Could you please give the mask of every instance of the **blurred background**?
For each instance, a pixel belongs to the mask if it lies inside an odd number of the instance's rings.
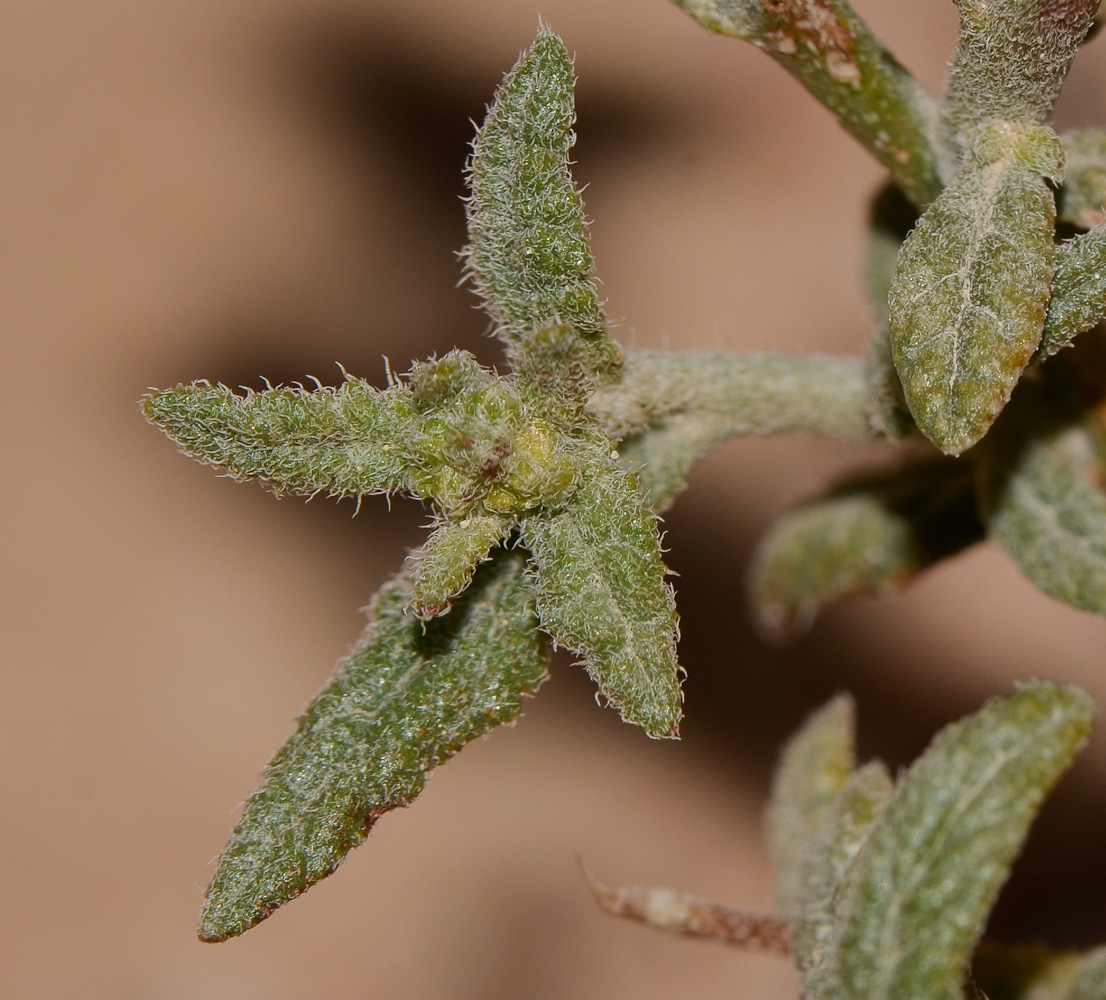
[[[108,0],[98,3],[14,1],[0,10],[0,349],[3,353],[3,668],[0,695],[1,996],[5,997],[218,998],[794,998],[797,982],[785,961],[677,940],[600,915],[575,868],[576,851],[602,881],[666,884],[753,910],[772,905],[760,816],[778,747],[808,712],[841,688],[858,698],[860,753],[906,765],[940,726],[1029,676],[1077,682],[1106,699],[1106,625],[1034,592],[1000,553],[982,546],[936,569],[901,596],[856,601],[826,615],[800,643],[766,649],[747,626],[742,581],[750,545],[773,517],[841,474],[890,457],[886,446],[799,440],[740,440],[703,462],[665,523],[682,616],[687,715],[681,743],[652,742],[597,705],[583,672],[563,659],[517,726],[493,733],[437,772],[414,809],[386,816],[338,874],[238,941],[201,946],[193,935],[202,890],[243,798],[307,701],[362,629],[361,607],[419,539],[426,514],[411,502],[348,504],[281,500],[186,460],[138,414],[145,389],[203,377],[235,385],[340,376],[335,362],[382,384],[385,355],[396,368],[457,344],[499,361],[453,255],[464,244],[461,175],[472,125],[543,15],[577,54],[579,162],[608,309],[624,342],[652,347],[860,352],[872,327],[859,280],[865,205],[879,170],[777,66],[749,46],[710,36],[664,0],[393,4],[379,0]],[[1048,804],[991,925],[996,936],[1078,946],[1106,940],[1106,742],[1100,734]],[[955,27],[954,4],[857,0],[859,10],[922,81],[939,88]],[[1059,112],[1060,126],[1102,122],[1106,40],[1081,54]]]

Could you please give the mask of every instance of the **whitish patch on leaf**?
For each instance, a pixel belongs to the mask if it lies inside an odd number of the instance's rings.
[[[404,612],[412,593],[402,577],[385,585],[375,598],[368,626],[358,645],[300,718],[298,729],[266,768],[261,785],[250,797],[219,861],[201,912],[199,936],[204,941],[220,941],[243,932],[330,873],[365,836],[380,814],[410,803],[422,789],[429,770],[449,758],[468,741],[519,715],[522,696],[535,692],[546,676],[546,658],[522,554],[502,551],[478,575],[449,615],[426,625]]]
[[[767,817],[769,837],[776,864],[776,900],[782,910],[789,915],[798,914],[802,900],[802,876],[804,857],[854,768],[854,702],[846,695],[840,695],[811,716],[785,746],[775,775]]]
[[[977,713],[944,729],[918,761],[901,777],[890,801],[878,816],[839,890],[839,928],[830,957],[823,1000],[959,1000],[969,959],[989,911],[1046,793],[1086,740],[1095,711],[1093,699],[1078,689],[1039,681],[1025,686],[1012,696],[991,702]]]
[[[841,125],[886,167],[894,180],[918,205],[926,205],[939,192],[934,141],[937,121],[936,102],[880,43],[845,0],[676,0],[677,4],[709,30],[749,41],[774,58],[836,116]]]
[[[1049,298],[1053,267],[1054,200],[1044,178],[1059,179],[1063,155],[1059,141],[1049,129],[995,121],[976,131],[973,157],[924,215],[902,248],[890,296],[890,335],[893,357],[910,411],[922,432],[946,454],[959,454],[977,442],[1001,411],[1040,340]]]

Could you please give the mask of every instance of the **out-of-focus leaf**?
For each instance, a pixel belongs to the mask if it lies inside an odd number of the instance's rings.
[[[656,518],[648,511],[632,479],[597,445],[578,453],[583,464],[580,481],[569,503],[557,511],[539,511],[521,521],[521,536],[533,559],[538,611],[542,626],[555,641],[578,654],[604,697],[619,710],[624,720],[642,726],[652,737],[675,737],[681,715],[680,673],[676,655],[678,620],[671,586],[666,582]]]
[[[1006,122],[992,122],[976,131],[973,157],[927,211],[903,246],[891,292],[890,334],[893,357],[911,413],[923,433],[944,452],[956,455],[978,442],[1001,410],[1040,340],[1051,287],[1053,264],[1054,198],[1044,178],[1058,179],[1063,147],[1049,129]]]
[[[1063,1000],[1106,1000],[1106,947],[1100,947],[1082,956],[1076,976],[1069,993]]]
[[[962,462],[940,459],[910,462],[890,472],[846,484],[826,497],[782,517],[760,543],[751,561],[749,593],[758,627],[770,636],[785,637],[807,627],[821,608],[841,597],[900,586],[923,569],[984,537],[975,509],[972,467]]]
[[[1038,588],[1060,601],[1106,617],[1106,498],[1099,484],[1101,465],[1092,431],[1085,420],[1063,400],[1035,386],[1026,386],[980,459],[980,501],[989,534]]]
[[[959,0],[960,26],[957,48],[948,76],[941,137],[947,148],[948,161],[946,179],[951,179],[968,150],[971,132],[981,124],[997,119],[1045,125],[1050,121],[1052,109],[1076,51],[1089,30],[1098,6],[1098,0]]]
[[[466,271],[497,326],[497,333],[510,345],[539,330],[561,323],[571,324],[585,340],[595,375],[616,365],[621,351],[606,332],[606,322],[593,278],[594,260],[586,235],[583,202],[569,171],[569,152],[574,142],[574,79],[572,61],[562,41],[543,24],[532,46],[505,78],[475,140],[467,174],[471,193],[467,204],[470,243],[465,252]]]
[[[1106,223],[1106,130],[1093,129],[1064,134],[1061,138],[1064,143],[1067,161],[1064,182],[1057,195],[1057,212],[1059,220],[1084,229],[1090,229]]]
[[[886,324],[889,318],[889,295],[897,264],[898,254],[904,241],[917,222],[918,211],[894,184],[888,183],[879,189],[870,203],[864,269],[864,283],[877,323]]]
[[[448,759],[470,740],[519,715],[522,695],[533,693],[546,677],[546,658],[522,553],[500,551],[456,602],[450,614],[427,624],[404,612],[412,593],[403,577],[386,584],[375,598],[368,626],[359,643],[301,717],[298,729],[265,769],[261,786],[251,795],[221,857],[205,899],[199,927],[200,939],[217,942],[241,933],[333,871],[352,847],[359,845],[382,812],[409,804],[423,788],[428,770]]]
[[[973,958],[971,972],[972,979],[988,1000],[1071,1000],[1071,991],[1080,970],[1081,955],[1070,951],[1055,951],[1043,945],[1006,946],[985,940],[980,943]]]
[[[819,833],[806,850],[802,866],[799,891],[800,905],[793,932],[793,949],[796,963],[802,976],[803,995],[811,1000],[823,997],[832,989],[834,937],[838,927],[837,890],[866,839],[879,813],[893,794],[893,783],[882,762],[871,762],[853,773],[824,817]]]
[[[802,900],[803,860],[854,767],[854,702],[846,695],[840,695],[811,716],[785,747],[775,775],[768,815],[768,832],[776,864],[776,898],[781,910],[790,915],[798,914]]]
[[[959,1000],[967,965],[985,919],[1046,793],[1086,740],[1095,711],[1093,699],[1076,688],[1036,681],[942,731],[918,761],[901,777],[890,801],[880,813],[841,885],[837,907],[838,930],[829,950],[825,993],[810,1000]]]
[[[1035,360],[1042,360],[1069,346],[1078,335],[1092,328],[1106,315],[1106,223],[1059,245],[1050,301],[1040,344],[1035,355]]]
[[[893,180],[919,205],[929,204],[939,191],[934,140],[937,117],[935,101],[888,52],[844,0],[678,0],[677,4],[709,30],[749,41],[773,57],[836,116],[841,125],[887,168]]]

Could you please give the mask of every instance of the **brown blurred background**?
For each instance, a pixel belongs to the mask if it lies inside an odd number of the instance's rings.
[[[212,947],[193,938],[201,891],[241,801],[297,713],[361,629],[359,608],[418,538],[425,513],[409,502],[352,504],[275,499],[186,460],[142,420],[135,403],[146,388],[201,377],[248,385],[349,371],[382,381],[384,354],[397,366],[458,343],[497,361],[453,256],[464,240],[460,177],[471,125],[543,15],[577,52],[579,161],[605,293],[625,341],[653,347],[861,351],[871,326],[859,279],[865,199],[879,180],[875,166],[783,72],[749,46],[709,36],[664,0],[388,4],[382,0],[14,2],[0,9],[0,270],[4,388],[3,630],[0,993],[4,998],[362,998],[795,997],[795,981],[785,962],[667,938],[599,915],[575,870],[574,851],[605,881],[664,883],[754,909],[771,905],[760,814],[777,747],[810,709],[843,687],[859,699],[861,752],[905,765],[939,726],[1031,675],[1075,681],[1106,698],[1106,625],[1039,596],[996,551],[983,546],[933,572],[901,597],[858,601],[829,614],[795,647],[765,649],[747,628],[741,586],[749,546],[773,516],[839,474],[888,455],[882,446],[787,440],[738,441],[702,464],[665,525],[683,618],[687,718],[681,744],[651,742],[596,705],[583,673],[564,661],[516,728],[495,733],[437,772],[415,809],[386,817],[340,873],[240,940]],[[993,921],[996,935],[1081,945],[1106,939],[1106,741],[1099,735],[1048,806]],[[937,88],[956,23],[953,3],[857,2],[904,63]],[[1098,40],[1078,60],[1059,123],[1102,123],[1106,42]]]

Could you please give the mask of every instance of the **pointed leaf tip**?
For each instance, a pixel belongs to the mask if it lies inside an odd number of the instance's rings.
[[[404,611],[412,594],[402,576],[383,586],[374,603],[370,624],[357,647],[300,718],[298,729],[269,764],[219,860],[202,909],[199,930],[201,940],[215,942],[240,934],[332,872],[384,812],[410,803],[422,790],[428,771],[457,752],[466,742],[519,715],[521,697],[534,692],[546,677],[545,643],[538,629],[522,553],[500,550],[455,604],[451,613],[426,625]]]

